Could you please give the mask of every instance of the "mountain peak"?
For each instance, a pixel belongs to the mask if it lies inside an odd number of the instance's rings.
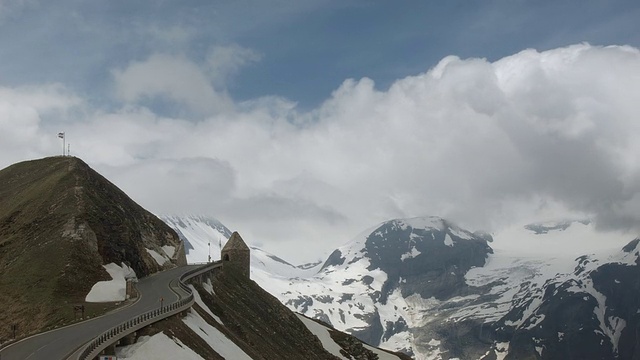
[[[486,243],[490,240],[490,236],[465,230],[440,217],[433,216],[395,219],[384,222],[375,227],[369,229],[359,235],[346,245],[335,250],[326,261],[322,268],[341,266],[345,266],[364,257],[368,258],[371,262],[370,267],[385,267],[382,263],[391,266],[400,266],[404,263],[412,263],[414,258],[422,258],[421,253],[432,252],[438,249],[450,248],[449,252],[469,245],[463,245],[463,242],[469,242],[478,246],[483,249],[478,253],[484,253],[483,258],[493,250]]]

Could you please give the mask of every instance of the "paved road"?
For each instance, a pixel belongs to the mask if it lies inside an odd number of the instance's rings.
[[[137,282],[137,288],[141,297],[139,301],[133,305],[107,315],[64,328],[37,335],[14,344],[0,351],[0,360],[40,360],[63,359],[75,349],[91,340],[112,327],[152,309],[160,308],[159,298],[164,297],[164,306],[180,300],[174,291],[178,291],[183,297],[188,295],[177,286],[177,279],[184,273],[199,266],[184,266],[152,275]]]

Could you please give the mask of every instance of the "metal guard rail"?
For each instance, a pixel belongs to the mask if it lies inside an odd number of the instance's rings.
[[[183,311],[191,307],[195,300],[192,292],[185,282],[196,276],[222,266],[222,262],[218,261],[189,271],[180,276],[178,283],[180,287],[189,294],[187,297],[159,309],[155,309],[144,313],[132,319],[122,323],[106,331],[86,344],[77,359],[80,360],[89,360],[95,358],[102,351],[112,344],[129,334],[144,327]]]

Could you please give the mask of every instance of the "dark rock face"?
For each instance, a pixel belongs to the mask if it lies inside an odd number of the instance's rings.
[[[511,309],[500,320],[487,324],[479,324],[485,328],[485,334],[490,333],[491,342],[509,343],[507,359],[638,359],[640,355],[640,339],[638,335],[640,327],[640,269],[637,265],[640,252],[638,245],[639,241],[635,240],[624,247],[620,254],[628,253],[613,262],[603,263],[585,256],[576,259],[578,265],[572,274],[560,275],[547,281],[541,289],[534,289],[530,283],[523,283],[519,292],[522,296],[515,297]],[[478,342],[479,337],[469,339],[471,343]],[[473,330],[478,333],[478,325]]]
[[[355,317],[359,319],[364,321],[370,325],[369,327],[362,329],[353,329],[350,333],[359,339],[366,343],[371,344],[380,344],[380,339],[384,333],[384,329],[380,321],[379,313],[376,311],[370,314],[362,315],[355,315]]]
[[[442,220],[442,226],[438,228],[430,228],[424,229],[403,225],[402,221],[392,221],[385,223],[374,231],[367,238],[365,245],[365,252],[370,261],[369,269],[380,269],[386,273],[388,278],[383,289],[381,301],[385,302],[388,295],[398,285],[401,278],[405,280],[400,286],[405,297],[415,293],[419,294],[423,297],[434,297],[441,299],[463,294],[466,288],[464,276],[470,268],[484,266],[487,255],[493,252],[487,244],[486,238],[478,238],[474,235],[460,230],[456,231],[446,221]],[[419,254],[415,256],[406,256],[412,251]]]
[[[338,266],[343,264],[345,260],[340,250],[335,250],[329,257],[324,264],[323,263],[322,269],[324,269],[331,266]]]

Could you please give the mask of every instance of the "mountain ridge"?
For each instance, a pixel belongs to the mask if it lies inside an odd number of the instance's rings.
[[[634,293],[640,293],[639,239],[623,242],[624,234],[597,233],[593,224],[585,220],[532,222],[516,231],[512,228],[494,238],[489,234],[464,230],[439,217],[390,220],[370,228],[333,252],[322,265],[304,273],[296,272],[290,263],[284,264],[258,250],[252,261],[251,277],[291,309],[334,326],[377,346],[410,354],[417,359],[509,359],[532,358],[551,359],[640,358],[640,341],[634,338],[632,330],[639,326],[640,306]],[[558,246],[565,251],[568,246],[580,246],[582,239],[575,236],[604,241],[615,239],[610,250],[599,250],[593,254],[574,256],[580,249],[574,249],[565,256],[545,247]]]

